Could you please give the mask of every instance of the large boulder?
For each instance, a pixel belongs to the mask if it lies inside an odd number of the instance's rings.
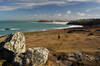
[[[26,51],[25,39],[24,34],[21,32],[15,32],[17,33],[10,34],[7,39],[0,43],[0,58],[7,60],[7,62],[11,63],[13,66],[26,66],[24,65],[32,66],[36,66],[40,65],[45,64],[48,58],[48,53],[49,53],[48,49],[41,47],[34,48],[30,48],[27,50]]]
[[[25,42],[25,38],[22,32],[17,32],[9,35],[8,36],[5,40],[0,43],[0,59],[4,59],[8,62],[12,62],[16,56],[17,55],[18,55],[25,52],[26,51],[25,47],[26,49],[25,45],[26,47]]]
[[[48,54],[49,52],[46,48],[40,47],[36,47],[38,48],[29,48],[26,52],[26,58],[30,60],[29,63],[30,64],[32,64],[33,66],[42,65],[40,64],[45,64],[48,58]]]
[[[23,33],[21,32],[15,32],[17,33],[10,34],[7,39],[3,42],[4,44],[3,48],[4,46],[4,48],[9,50],[10,51],[14,52],[14,54],[19,54],[25,52],[26,48],[25,45],[26,47],[25,42],[25,38]]]
[[[24,66],[23,65],[35,66],[38,66],[44,64],[45,64],[48,59],[48,53],[49,53],[48,49],[42,47],[38,47],[36,48],[29,48],[25,53],[21,54],[20,55],[15,57],[14,62],[16,63],[13,63],[17,65],[16,66],[20,65]],[[15,65],[14,64],[14,66],[15,66]]]

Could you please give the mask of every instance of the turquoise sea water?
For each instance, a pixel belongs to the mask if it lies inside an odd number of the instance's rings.
[[[27,32],[38,31],[46,30],[53,29],[68,28],[70,26],[68,25],[55,24],[49,23],[35,22],[29,21],[31,22],[27,21],[0,21],[0,35],[10,34],[11,33],[19,31],[23,32]]]

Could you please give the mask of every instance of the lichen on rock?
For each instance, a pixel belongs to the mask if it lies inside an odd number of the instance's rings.
[[[5,48],[15,53],[15,54],[19,54],[25,52],[26,48],[25,39],[24,34],[21,32],[17,32],[15,33],[14,33],[10,35],[9,36],[5,41],[4,48]]]
[[[36,66],[41,65],[46,63],[48,59],[48,53],[49,53],[48,49],[42,47],[39,47],[35,48],[29,48],[25,53],[21,54],[20,55],[15,57],[14,62],[19,63],[19,65],[25,65]]]
[[[38,48],[29,48],[26,52],[26,58],[30,60],[29,63],[29,65],[32,61],[33,66],[42,65],[40,64],[45,64],[48,58],[48,54],[49,52],[46,48],[40,47],[36,47]]]

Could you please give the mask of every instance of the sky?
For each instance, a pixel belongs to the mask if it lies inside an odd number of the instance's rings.
[[[40,20],[44,19],[53,20],[70,20],[83,19],[96,18],[100,18],[100,0],[0,0],[0,20]]]

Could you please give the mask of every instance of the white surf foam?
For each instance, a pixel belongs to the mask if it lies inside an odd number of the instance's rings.
[[[68,27],[72,28],[79,27],[84,27],[80,25],[72,25]]]
[[[13,31],[16,30],[21,30],[18,28],[8,28],[8,29]],[[0,30],[5,31],[7,31],[6,28],[4,28],[0,29]]]

